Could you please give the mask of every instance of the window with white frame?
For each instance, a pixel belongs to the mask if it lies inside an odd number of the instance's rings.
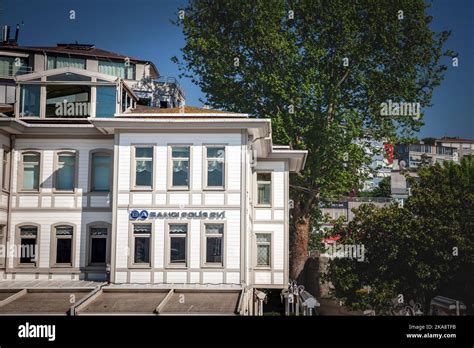
[[[271,267],[271,233],[257,233],[256,236],[257,251],[256,254],[256,262],[257,266],[266,267]]]
[[[121,62],[109,61],[99,60],[98,65],[98,69],[99,73],[102,73],[119,77],[123,79],[127,79],[134,80],[135,78],[135,64],[125,62]]]
[[[56,226],[54,231],[55,235],[54,246],[55,244],[55,255],[54,259],[56,265],[61,266],[72,266],[73,260],[73,239],[74,227],[66,225],[62,225],[60,226]]]
[[[47,59],[47,68],[48,70],[53,69],[57,69],[67,67],[69,67],[81,69],[85,69],[86,67],[86,63],[85,59],[68,57],[62,56],[48,56]]]
[[[153,169],[153,147],[135,147],[135,187],[141,187],[150,188],[152,187]]]
[[[169,263],[172,265],[179,265],[186,266],[187,260],[187,244],[188,224],[169,224]]]
[[[22,190],[37,191],[39,188],[39,182],[40,160],[40,153],[24,153],[22,156],[23,171],[22,174]]]
[[[93,152],[91,160],[92,165],[91,176],[91,191],[100,192],[106,192],[110,191],[110,189],[112,170],[111,166],[112,164],[112,157],[110,153],[102,152]]]
[[[19,254],[19,265],[30,265],[35,266],[37,261],[37,254],[38,250],[37,246],[38,230],[36,226],[23,226],[19,228],[19,243],[20,247]]]
[[[225,147],[221,146],[208,146],[206,149],[206,176],[207,180],[206,185],[209,188],[224,188],[225,172]]]
[[[63,152],[57,154],[57,167],[55,181],[55,186],[56,190],[61,191],[73,191],[75,187],[76,167],[76,154],[72,152]]]
[[[190,146],[172,146],[171,150],[172,158],[172,187],[189,188],[190,158]]]
[[[134,250],[133,259],[133,263],[139,265],[146,266],[150,266],[151,242],[151,236],[152,224],[133,224],[133,252]]]
[[[91,226],[89,229],[89,265],[93,266],[96,265],[105,265],[107,262],[108,236],[109,232],[107,227],[103,226]]]
[[[257,204],[260,205],[271,205],[271,173],[257,173]]]
[[[224,224],[219,224],[214,223],[210,224],[205,224],[205,246],[206,264],[211,265],[222,265],[223,261],[224,246],[223,242],[224,230]]]

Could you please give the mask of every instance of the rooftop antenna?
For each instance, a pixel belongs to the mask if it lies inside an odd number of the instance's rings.
[[[19,35],[20,26],[18,23],[16,26],[15,38],[14,41],[16,43],[18,43],[18,39]]]

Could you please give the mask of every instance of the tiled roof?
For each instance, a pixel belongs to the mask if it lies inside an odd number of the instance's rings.
[[[25,51],[44,52],[48,52],[64,54],[70,55],[85,56],[90,56],[103,58],[118,59],[122,60],[128,57],[132,61],[144,61],[129,56],[125,56],[117,53],[97,48],[92,45],[63,44],[59,44],[54,47],[40,47],[36,46],[34,47],[22,46],[6,45],[0,46],[1,51],[5,49],[15,51]]]

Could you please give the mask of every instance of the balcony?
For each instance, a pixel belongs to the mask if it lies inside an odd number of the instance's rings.
[[[177,90],[181,95],[184,99],[185,97],[184,91],[182,88],[177,79],[173,77],[168,77],[162,76],[158,79],[152,81],[156,84],[155,85],[164,87],[168,86],[172,88]]]
[[[5,66],[0,68],[0,78],[13,78],[16,76],[22,75],[29,74],[33,72],[33,68],[28,66],[15,67],[14,65],[8,65],[10,66]]]

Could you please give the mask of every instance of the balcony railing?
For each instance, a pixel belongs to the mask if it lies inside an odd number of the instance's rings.
[[[20,75],[28,74],[33,72],[33,68],[28,66],[16,67],[13,65],[11,65],[7,67],[9,68],[0,69],[0,77],[7,78],[11,78]]]
[[[170,85],[174,85],[175,87],[183,97],[184,98],[185,96],[184,91],[178,81],[175,77],[171,77],[161,76],[159,77],[161,78],[153,80],[154,83],[160,85],[168,84]]]

